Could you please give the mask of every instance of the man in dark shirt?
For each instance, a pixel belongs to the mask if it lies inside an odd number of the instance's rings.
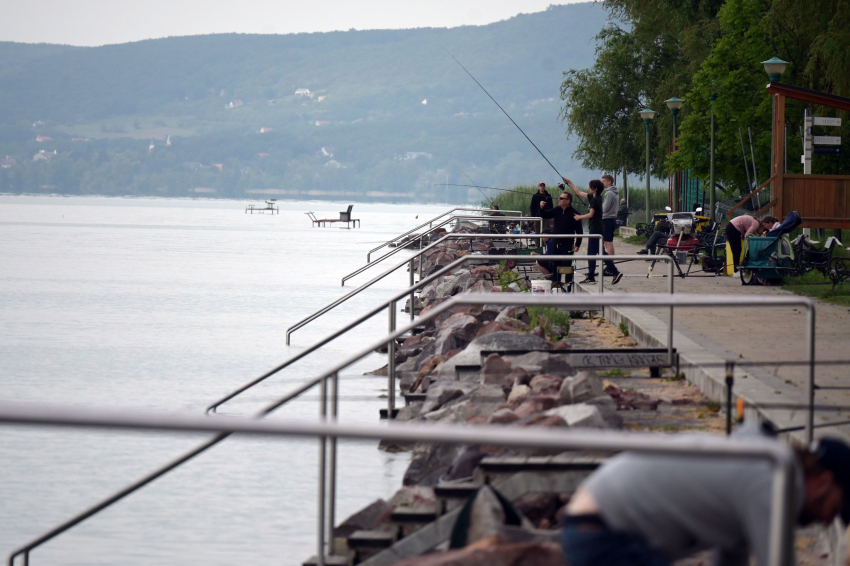
[[[540,217],[541,203],[545,203],[546,208],[552,209],[554,205],[553,204],[552,196],[547,192],[545,183],[540,182],[538,188],[538,192],[533,195],[530,206],[530,217]]]
[[[550,218],[554,220],[553,234],[583,234],[583,229],[580,221],[576,219],[577,211],[571,206],[572,202],[572,197],[569,193],[563,192],[559,198],[559,206],[554,208],[548,208],[545,202],[541,203],[541,208],[539,214],[542,218]],[[564,255],[571,254],[580,247],[580,239],[566,238],[555,239],[555,253],[559,255]]]
[[[605,187],[600,180],[593,180],[589,182],[589,193],[584,193],[577,189],[571,181],[564,179],[573,191],[579,194],[586,194],[590,197],[589,204],[590,209],[587,214],[576,216],[576,220],[588,219],[588,233],[602,235],[604,231],[604,225],[602,219],[602,193]],[[622,275],[616,267],[613,261],[607,260],[604,267],[613,275],[612,283],[617,284],[622,279]],[[588,261],[588,275],[581,283],[594,283],[596,275],[596,261]],[[588,239],[588,255],[599,255],[599,239]],[[607,255],[603,247],[603,255]]]

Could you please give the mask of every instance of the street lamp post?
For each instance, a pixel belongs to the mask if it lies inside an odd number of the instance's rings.
[[[716,94],[711,94],[709,98],[711,106],[710,146],[710,168],[709,191],[709,216],[712,222],[716,221],[715,214],[715,125],[714,102],[717,98]]]
[[[676,97],[673,97],[665,101],[667,107],[671,110],[673,117],[673,127],[672,152],[676,152],[677,124],[677,114],[684,102],[684,101]],[[673,205],[672,207],[674,212],[678,212],[678,201],[680,189],[679,184],[679,176],[677,170],[674,174],[674,192]]]
[[[650,124],[657,114],[654,110],[646,109],[639,112],[645,124],[646,150],[646,164],[645,175],[646,179],[645,210],[645,219],[646,223],[650,223],[651,214],[650,211],[650,128],[649,130]]]
[[[765,71],[768,75],[771,83],[778,82],[788,64],[789,63],[774,56],[770,59],[762,62]],[[772,128],[776,128],[775,120],[776,116],[776,96],[774,94],[772,108]],[[771,168],[775,164],[779,156],[774,155],[775,148],[773,142],[771,145]],[[769,202],[775,195],[775,185],[771,181],[770,188]],[[779,172],[773,169],[770,176],[774,176]],[[773,132],[772,140],[778,133]]]

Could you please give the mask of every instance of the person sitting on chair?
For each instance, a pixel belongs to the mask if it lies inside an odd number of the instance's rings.
[[[630,214],[629,208],[626,203],[626,199],[624,198],[620,200],[620,207],[619,205],[616,221],[617,226],[625,226],[627,223],[628,217]]]
[[[655,230],[649,238],[645,247],[637,251],[637,254],[642,255],[655,255],[659,244],[667,240],[672,227],[669,221],[666,218],[659,221],[656,225]]]

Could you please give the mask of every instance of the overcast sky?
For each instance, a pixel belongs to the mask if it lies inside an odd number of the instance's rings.
[[[31,43],[56,43],[92,46],[172,36],[235,32],[244,33],[289,33],[360,29],[390,29],[424,27],[449,27],[486,24],[505,19],[518,14],[543,11],[549,4],[573,4],[576,0],[277,0],[3,0],[0,21],[0,40]]]

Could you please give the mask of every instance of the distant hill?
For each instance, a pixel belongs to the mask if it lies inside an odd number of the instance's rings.
[[[573,146],[564,139],[564,127],[557,122],[559,89],[562,71],[591,65],[595,47],[592,39],[607,17],[599,4],[562,5],[485,26],[279,35],[214,35],[170,38],[94,48],[0,43],[0,156],[10,155],[17,164],[0,169],[0,192],[37,192],[230,196],[302,196],[465,201],[481,193],[453,187],[434,187],[434,182],[467,183],[461,169],[485,186],[555,179],[552,170],[445,51],[450,50],[500,102],[564,174],[586,177],[569,159]]]

